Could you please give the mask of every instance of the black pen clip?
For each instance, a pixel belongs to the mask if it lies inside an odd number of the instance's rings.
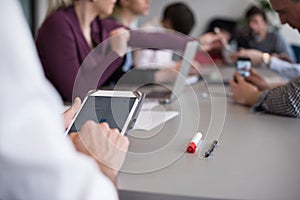
[[[215,148],[217,146],[218,142],[217,140],[214,140],[211,145],[209,149],[205,152],[204,156],[205,158],[209,157]]]

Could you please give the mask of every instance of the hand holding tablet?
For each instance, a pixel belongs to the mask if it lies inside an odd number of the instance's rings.
[[[70,134],[72,132],[78,132],[86,121],[91,120],[97,123],[105,122],[109,124],[110,128],[118,128],[122,135],[124,135],[128,129],[132,128],[135,122],[144,99],[144,95],[140,92],[122,91],[118,91],[98,90],[90,93],[84,100],[78,112],[72,121],[71,126],[67,129],[66,134]]]

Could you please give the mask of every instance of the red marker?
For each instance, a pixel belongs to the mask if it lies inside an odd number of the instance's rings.
[[[194,136],[190,143],[189,144],[186,151],[189,153],[193,153],[196,152],[197,146],[200,141],[202,137],[202,133],[198,132],[194,135]]]

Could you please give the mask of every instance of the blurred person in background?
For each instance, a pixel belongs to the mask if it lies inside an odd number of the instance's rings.
[[[141,31],[129,30],[128,28],[110,19],[104,19],[112,14],[116,1],[114,0],[99,0],[95,1],[77,0],[50,0],[48,15],[38,33],[36,41],[38,50],[46,76],[59,92],[65,101],[71,101],[75,96],[84,97],[88,91],[106,85],[110,85],[117,82],[128,69],[124,67],[125,56],[128,46],[144,48],[169,49],[183,51],[187,42],[195,39],[172,33],[146,33]],[[207,34],[197,39],[205,51],[211,48],[217,43],[219,43],[219,36],[212,34]],[[102,48],[106,46],[110,47],[108,53],[104,50],[93,51],[100,43]],[[93,53],[93,60],[87,60],[83,68],[79,68],[90,53]],[[101,51],[98,55],[98,51]]]
[[[292,49],[290,45],[286,40],[280,33],[278,30],[274,30],[269,26],[267,18],[265,12],[257,6],[251,6],[246,12],[245,16],[247,23],[247,29],[244,33],[240,34],[237,38],[238,48],[249,49],[253,49],[258,50],[262,52],[268,53],[281,59],[291,62],[295,62],[295,56]]]
[[[164,32],[168,29],[173,30],[180,33],[185,35],[189,35],[195,24],[195,19],[194,15],[192,11],[186,4],[182,3],[175,3],[169,5],[165,7],[161,19],[157,18],[153,19],[152,21],[148,22],[141,26],[142,30],[148,32]],[[173,52],[166,50],[159,50],[155,51],[155,50],[146,49],[144,50],[138,50],[134,52],[134,66],[141,69],[150,68],[163,68],[176,67],[180,65],[180,61],[173,60]]]
[[[245,79],[236,72],[234,76],[234,80],[230,82],[232,93],[232,97],[235,102],[247,106],[252,106],[253,111],[266,112],[273,114],[280,115],[297,118],[300,118],[300,78],[299,76],[293,80],[284,85],[278,87],[267,84],[265,80],[258,74],[253,70],[251,70],[251,76]],[[300,31],[300,0],[270,0],[273,8],[279,15],[280,19],[283,24],[287,23],[294,28]],[[292,70],[295,69],[295,65],[288,63],[284,61],[280,61],[279,64],[281,63],[287,66]],[[263,60],[267,60],[261,53],[256,56],[257,61],[263,62]],[[269,57],[269,64],[275,61]],[[297,66],[299,70],[299,65],[297,65]]]

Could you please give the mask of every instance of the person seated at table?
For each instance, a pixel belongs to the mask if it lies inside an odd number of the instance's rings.
[[[147,65],[144,65],[136,60],[136,53],[141,51],[136,49],[133,53],[131,48],[128,48],[124,62],[122,67],[123,71],[119,70],[118,76],[111,80],[115,82],[123,75],[124,71],[132,70],[131,72],[132,74],[137,73],[133,76],[142,76],[148,80],[145,80],[151,82],[153,81],[157,83],[172,82],[176,78],[176,74],[180,67],[181,61],[174,62],[172,59],[173,51],[167,50],[152,50],[143,48],[142,52],[151,52],[151,55],[160,55],[161,59],[158,60],[157,57],[148,62],[150,56],[146,55],[143,55],[143,62]],[[123,25],[132,29],[138,29],[137,23],[138,17],[147,15],[151,4],[151,0],[117,0],[116,5],[112,14],[109,18]],[[191,75],[197,75],[200,73],[195,69],[199,66],[197,62],[193,62],[193,67],[190,72]],[[182,12],[182,10],[187,11],[186,6],[179,3],[179,5],[175,4],[178,11],[179,11],[178,6]],[[194,19],[189,19],[181,17],[180,20],[185,22],[188,21],[188,24],[194,23]],[[166,32],[168,31],[154,30],[150,31],[148,28],[148,32]],[[171,10],[170,8],[167,14],[173,13],[174,7],[173,5]],[[153,79],[149,80],[148,76],[152,75]],[[149,62],[152,62],[150,67]],[[146,77],[145,74],[150,74]],[[151,69],[152,70],[146,70],[144,69]],[[188,11],[187,14],[191,14]],[[145,32],[145,29],[141,30]],[[187,17],[190,18],[190,15]],[[140,56],[137,57],[141,58]]]
[[[300,77],[286,84],[282,85],[279,84],[275,85],[270,84],[256,72],[252,69],[250,70],[251,76],[244,78],[236,71],[234,75],[234,80],[231,80],[230,83],[232,93],[232,97],[235,102],[244,105],[248,106],[252,106],[253,111],[258,112],[267,112],[273,114],[280,115],[297,118],[300,118],[300,103],[299,99],[300,91]]]
[[[269,27],[266,15],[264,11],[258,7],[252,5],[247,11],[245,15],[247,22],[248,29],[237,37],[238,48],[251,49],[255,49],[263,52],[268,53],[290,62],[295,62],[295,56],[291,47],[286,40],[280,33],[279,31],[273,30]]]
[[[0,136],[0,158],[1,162],[0,173],[0,199],[28,199],[32,200],[49,199],[64,200],[68,199],[77,200],[87,199],[92,200],[101,199],[118,200],[118,194],[116,188],[118,171],[124,161],[129,143],[127,136],[122,136],[117,129],[110,129],[107,123],[97,124],[91,121],[86,122],[78,133],[71,133],[70,137],[64,135],[64,131],[70,124],[73,117],[80,106],[80,100],[76,99],[73,106],[64,115],[64,123],[61,113],[62,102],[55,90],[43,75],[32,37],[24,15],[21,9],[20,0],[8,0],[0,8],[0,13],[7,17],[0,18],[0,24],[3,29],[0,33],[1,50],[1,91],[5,94],[1,97],[0,112],[1,131]],[[13,26],[8,19],[14,19]]]
[[[195,23],[194,15],[191,9],[185,4],[180,2],[181,3],[174,3],[169,5],[164,8],[163,14],[161,19],[156,18],[148,22],[141,26],[142,30],[148,32],[164,32],[168,29],[173,30],[185,35],[188,35],[191,31]],[[138,68],[144,69],[151,68],[167,68],[177,66],[179,61],[173,60],[173,52],[165,50],[159,50],[155,51],[155,50],[146,49],[144,50],[138,50],[134,52],[134,66]]]
[[[64,0],[62,1],[51,1],[47,17],[39,30],[36,42],[38,50],[46,76],[56,88],[64,100],[71,101],[75,96],[84,97],[89,90],[94,89],[103,85],[108,82],[114,76],[114,72],[122,66],[123,61],[123,57],[127,49],[127,44],[134,47],[165,49],[183,50],[187,42],[193,40],[192,38],[183,37],[182,35],[161,33],[148,33],[131,30],[130,32],[121,25],[111,20],[102,18],[110,15],[113,11],[115,0],[99,0],[95,1],[77,0]],[[217,43],[219,43],[219,36],[212,34],[207,34],[197,39],[205,50],[212,48]],[[80,67],[91,51],[96,60],[88,60],[82,68]],[[110,45],[111,51],[107,52],[107,49],[101,49],[92,52],[95,47],[102,43],[102,48]],[[94,55],[99,54],[97,57]]]
[[[126,55],[126,60],[124,63],[123,68],[128,69],[128,65],[135,67],[135,71],[141,72],[141,70],[149,72],[149,70],[143,70],[145,69],[149,69],[153,70],[160,69],[154,72],[155,82],[164,82],[173,81],[176,77],[176,71],[180,69],[181,60],[174,62],[173,60],[173,55],[172,51],[164,50],[156,50],[144,49],[134,51],[134,55],[132,59],[132,54],[128,52]],[[147,15],[149,11],[150,1],[148,0],[117,0],[114,11],[110,18],[120,23],[125,26],[128,26],[132,28],[137,28],[137,21],[138,17]],[[165,19],[170,18],[176,19],[175,30],[184,34],[191,31],[195,20],[192,11],[183,3],[175,3],[168,6],[165,9],[163,17]],[[200,63],[203,64],[212,63],[212,59],[206,52],[198,51],[196,55],[195,60],[193,63],[193,68],[191,68],[190,75],[199,75],[198,68]],[[169,20],[164,20],[163,24],[157,19],[145,24],[144,31],[153,32],[164,32],[158,27],[162,25],[169,29],[173,29],[170,25]],[[222,44],[215,43],[214,49],[222,49]],[[208,32],[200,38],[204,38],[210,35],[214,35],[216,33]],[[227,34],[222,33],[218,36],[226,40]],[[179,18],[177,12],[182,13]],[[143,52],[143,56],[139,56],[140,52]],[[150,28],[154,26],[156,28]],[[179,52],[175,52],[177,55]],[[174,57],[180,57],[179,55]]]
[[[212,61],[213,62],[219,66],[221,66],[225,64],[232,64],[233,60],[232,62],[230,55],[237,50],[237,48],[235,36],[236,28],[236,24],[235,20],[223,18],[214,18],[209,22],[208,27],[205,32],[206,33],[213,32],[220,35],[222,37],[222,41],[223,45],[217,46],[209,51],[208,50],[208,55],[206,55],[200,52],[197,56],[198,57],[197,59],[199,63],[212,64]]]
[[[251,76],[245,79],[235,72],[234,77],[235,80],[231,80],[230,82],[233,100],[238,103],[243,105],[252,106],[254,111],[262,111],[274,114],[297,118],[300,118],[300,103],[299,99],[300,93],[300,76],[291,81],[284,85],[274,88],[266,83],[262,77],[257,74],[254,70],[251,70]],[[270,0],[273,8],[278,13],[282,23],[288,23],[294,28],[300,31],[300,18],[298,13],[300,12],[300,0]],[[261,59],[262,61],[262,57],[258,56]]]
[[[149,14],[150,4],[151,6],[151,0],[117,0],[112,14],[109,18],[110,18],[127,27],[134,29],[138,28],[138,23],[137,25],[138,17],[143,16],[145,16]]]
[[[114,79],[111,79],[112,83],[118,81],[120,77],[124,75],[124,71],[130,71],[131,75],[127,77],[125,83],[136,83],[136,80],[131,81],[133,77],[139,76],[138,80],[142,79],[146,82],[150,82],[161,83],[170,82],[174,81],[178,72],[180,68],[181,60],[174,62],[172,59],[173,53],[171,53],[175,51],[165,50],[152,50],[144,48],[141,50],[135,50],[133,53],[131,48],[128,48],[121,71],[120,68],[117,73],[115,73]],[[123,25],[132,29],[137,29],[137,23],[138,17],[147,15],[151,4],[151,0],[117,0],[113,13],[109,18]],[[192,11],[188,11],[186,5],[182,6],[182,3],[176,3],[172,8],[168,9],[169,16],[173,12],[175,6],[177,11],[184,11],[187,17],[185,18],[181,16],[179,19],[177,16],[177,21],[181,20],[180,24],[178,23],[177,28],[183,21],[187,24],[194,23],[194,19],[191,19],[190,12]],[[151,52],[151,56],[152,54],[159,55],[164,58],[157,59],[157,57],[149,61],[149,55],[138,56],[139,58],[143,58],[143,63],[136,62],[136,53],[140,51],[145,52]],[[200,75],[197,69],[200,65],[195,61],[193,63],[193,67],[190,72],[190,75]],[[169,30],[162,31],[161,28],[159,31],[153,28],[152,30],[146,29],[150,32],[163,32],[167,33]],[[186,30],[189,26],[184,25]],[[166,28],[170,29],[169,24]],[[140,29],[141,31],[145,31],[145,29]],[[176,54],[181,52],[176,51]],[[148,64],[151,62],[151,65]],[[150,79],[147,77],[151,77]]]
[[[114,74],[114,78],[110,79],[111,83],[117,82],[124,74],[124,72],[130,71],[131,75],[129,78],[125,78],[127,83],[131,82],[132,83],[136,83],[136,80],[130,80],[133,79],[137,79],[134,77],[139,76],[138,80],[142,79],[146,82],[165,82],[172,81],[176,76],[176,70],[178,69],[172,70],[161,70],[157,71],[156,69],[152,70],[138,70],[137,68],[133,69],[134,67],[133,54],[132,50],[129,46],[126,54],[121,71],[120,69]],[[137,29],[138,27],[137,23],[138,17],[148,15],[150,7],[151,1],[149,0],[117,0],[112,14],[109,18],[121,24],[126,27],[128,27],[131,29]]]

